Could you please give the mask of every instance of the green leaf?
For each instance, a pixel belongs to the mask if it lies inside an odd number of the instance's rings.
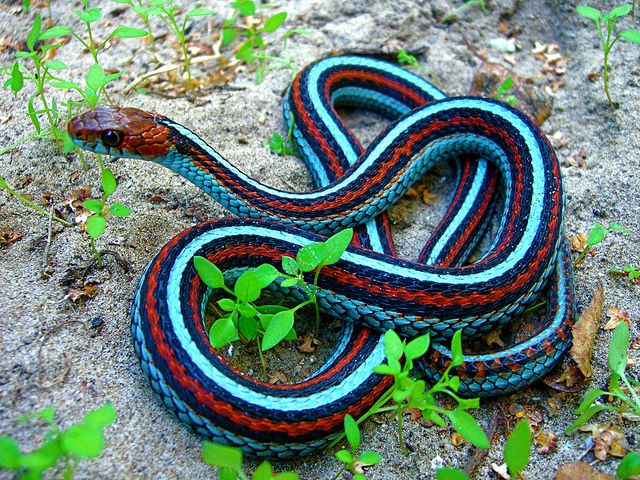
[[[464,438],[475,446],[481,448],[488,449],[490,448],[490,444],[484,432],[473,417],[468,413],[460,409],[449,411],[446,414],[455,430]]]
[[[273,472],[271,464],[265,460],[254,470],[253,476],[253,480],[272,480],[273,476]]]
[[[206,16],[215,14],[215,11],[210,9],[204,8],[197,8],[185,14],[185,19],[191,18],[194,17]]]
[[[430,341],[429,335],[427,334],[410,341],[404,348],[404,354],[407,360],[413,360],[421,357],[425,354],[429,347]]]
[[[637,44],[640,44],[640,31],[631,29],[630,29],[620,32],[619,36],[622,38]]]
[[[398,335],[392,330],[388,330],[385,334],[383,339],[385,356],[386,356],[387,360],[398,360],[402,357],[403,353],[403,346],[402,341]]]
[[[87,23],[91,23],[95,22],[101,18],[102,14],[102,8],[93,8],[85,11],[75,10],[74,11],[78,16],[81,20]]]
[[[291,257],[283,255],[282,258],[282,267],[284,272],[290,275],[297,275],[298,273],[298,265],[295,259]]]
[[[616,18],[627,15],[631,12],[631,7],[628,3],[623,5],[619,6],[612,9],[606,16],[610,19]]]
[[[464,357],[462,349],[462,329],[455,332],[452,338],[451,348],[452,358],[452,366],[456,367],[462,364],[464,360]]]
[[[16,421],[19,423],[24,423],[31,420],[38,419],[42,419],[46,421],[49,425],[53,425],[55,422],[56,407],[51,406],[42,410],[32,413],[20,416]]]
[[[284,338],[284,340],[290,340],[288,341],[295,340],[298,338],[296,333],[295,328],[291,328],[291,329]]]
[[[351,242],[353,235],[353,229],[346,229],[333,235],[324,242],[324,255],[322,259],[322,265],[330,265],[335,263],[339,260]]]
[[[55,26],[41,33],[38,38],[40,40],[45,40],[57,37],[62,37],[73,33],[72,29],[66,26],[58,25],[60,26]]]
[[[219,480],[237,480],[238,478],[238,474],[236,470],[231,469],[227,467],[226,467],[218,469],[218,474]]]
[[[222,46],[226,46],[230,44],[231,42],[237,38],[238,32],[236,28],[235,27],[227,28],[223,27],[222,30]]]
[[[608,227],[607,230],[624,233],[627,235],[631,235],[628,229],[616,222],[612,222]]]
[[[66,452],[81,458],[95,458],[101,453],[104,447],[104,439],[100,430],[89,427],[85,425],[74,425],[62,433],[60,438],[62,449]]]
[[[105,218],[99,215],[94,215],[86,219],[87,231],[90,237],[94,239],[99,238],[103,234],[106,227],[106,222]]]
[[[297,278],[288,278],[284,280],[280,283],[281,288],[282,287],[292,287],[298,284],[298,282],[299,282]]]
[[[83,424],[90,428],[99,429],[103,429],[112,424],[117,419],[117,413],[112,403],[109,402],[88,413],[83,420]]]
[[[624,374],[627,364],[627,354],[629,346],[630,334],[627,324],[623,321],[614,329],[609,346],[608,357],[608,363],[611,371],[622,377]]]
[[[195,256],[193,260],[195,268],[203,282],[210,288],[221,288],[225,286],[224,277],[220,269],[204,257],[200,256]]]
[[[504,450],[504,458],[508,468],[509,474],[514,477],[525,468],[529,461],[531,445],[531,435],[529,425],[527,421],[522,418],[515,426],[505,443]]]
[[[254,15],[256,11],[256,7],[255,3],[251,0],[239,0],[231,4],[233,8],[239,12],[241,16],[249,16]]]
[[[347,414],[344,418],[344,429],[346,436],[348,442],[353,452],[357,451],[360,446],[361,442],[361,436],[359,428],[356,422],[351,415]]]
[[[374,465],[378,463],[382,460],[382,456],[375,452],[371,451],[365,451],[358,456],[357,461],[361,462],[367,466]]]
[[[274,480],[300,480],[300,478],[298,474],[292,471],[287,471],[289,472],[283,472],[275,475]]]
[[[270,285],[274,280],[280,276],[280,272],[271,264],[262,264],[255,268],[254,271],[256,275],[256,279],[258,284],[261,289],[263,289]]]
[[[590,389],[586,394],[578,408],[575,411],[576,414],[580,414],[584,412],[588,407],[590,407],[597,398],[603,395],[609,395],[609,392],[604,391],[600,389]]]
[[[315,269],[322,261],[325,256],[325,246],[323,243],[315,242],[304,246],[299,250],[296,256],[296,261],[299,269],[303,272],[309,272]]]
[[[244,61],[248,64],[252,62],[255,58],[254,51],[254,46],[251,40],[247,40],[241,45],[236,52],[236,58]]]
[[[636,452],[629,452],[624,456],[619,465],[617,469],[616,474],[619,478],[623,480],[635,475],[640,475],[640,453]]]
[[[256,320],[252,317],[244,316],[240,316],[238,323],[238,328],[241,334],[249,341],[253,340],[256,337],[258,329],[258,324]]]
[[[335,457],[340,461],[348,465],[350,465],[353,463],[353,459],[352,454],[348,451],[344,449],[342,449],[335,453]]]
[[[274,315],[269,322],[268,326],[266,327],[261,346],[263,352],[277,345],[289,332],[293,326],[294,322],[294,314],[293,310],[285,310]]]
[[[228,298],[225,298],[218,300],[217,303],[223,311],[230,312],[234,311],[236,308],[236,303],[232,300]]]
[[[113,173],[109,168],[105,168],[102,172],[101,177],[101,182],[103,189],[105,198],[109,197],[109,196],[115,192],[117,185],[115,177]]]
[[[585,423],[590,419],[596,414],[602,411],[611,409],[612,408],[605,405],[594,405],[584,410],[582,414],[565,430],[565,433],[568,433]]]
[[[242,451],[238,448],[216,444],[216,443],[205,441],[203,444],[201,452],[204,462],[212,466],[216,466],[222,468],[226,467],[238,471],[242,469],[242,462],[243,456]]]
[[[64,89],[73,89],[80,90],[80,89],[79,85],[74,82],[67,81],[63,80],[55,80],[57,81],[53,81],[49,82],[49,85],[55,88]]]
[[[457,469],[448,467],[444,467],[437,470],[436,475],[436,480],[469,480],[468,477],[464,471]]]
[[[93,199],[89,199],[91,200],[87,200],[82,203],[83,207],[88,210],[95,213],[101,213],[103,208],[103,203],[101,200]]]
[[[279,134],[275,133],[270,137],[269,144],[269,151],[277,155],[283,155],[285,150],[285,145],[284,147],[285,142],[284,138]]]
[[[241,304],[239,305],[238,306],[238,310],[239,314],[250,318],[254,317],[258,315],[258,311],[250,304]]]
[[[588,6],[582,5],[578,5],[576,8],[577,13],[582,16],[586,18],[590,19],[596,22],[600,19],[600,11],[595,8]]]
[[[11,437],[5,436],[0,436],[0,468],[11,469],[17,469],[20,464],[20,449],[17,443]]]
[[[40,134],[41,132],[41,126],[36,112],[33,103],[34,98],[30,98],[28,102],[27,108],[28,114],[32,122],[37,133]]]
[[[117,37],[125,39],[130,38],[146,37],[149,33],[145,30],[128,26],[119,26],[109,35],[112,37]]]
[[[41,16],[37,15],[34,21],[34,23],[27,37],[27,46],[30,51],[34,51],[35,47],[35,44],[38,39],[40,35],[41,23]]]
[[[37,469],[44,470],[56,464],[59,458],[63,455],[63,451],[61,449],[61,443],[57,440],[50,440],[34,451],[20,456],[20,466],[32,469]]]
[[[209,333],[209,337],[211,344],[214,348],[220,348],[238,339],[237,330],[233,320],[229,317],[224,317],[214,322]]]
[[[10,83],[10,87],[13,92],[16,93],[22,89],[24,84],[24,78],[22,73],[20,70],[20,62],[14,62],[12,69]]]
[[[264,25],[261,30],[269,33],[273,32],[279,28],[284,22],[287,16],[287,12],[280,12],[271,16],[266,20]]]
[[[111,205],[109,210],[112,215],[116,217],[121,218],[131,215],[132,211],[127,207],[125,205],[118,203],[114,203],[116,204]]]
[[[63,70],[67,68],[67,65],[63,62],[59,60],[52,60],[47,62],[46,61],[46,66],[51,70],[55,71],[59,71]]]
[[[261,289],[259,285],[257,276],[253,270],[246,270],[237,279],[234,287],[234,291],[237,297],[240,302],[253,302],[260,297]]]

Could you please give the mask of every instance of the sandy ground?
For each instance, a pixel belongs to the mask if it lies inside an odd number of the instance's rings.
[[[159,167],[135,161],[122,161],[113,166],[120,185],[114,199],[132,207],[134,216],[113,221],[98,246],[117,251],[131,266],[125,272],[109,257],[107,270],[88,274],[98,287],[97,296],[81,303],[72,303],[65,280],[74,269],[88,265],[92,258],[85,235],[80,230],[53,225],[49,244],[47,219],[0,192],[0,225],[20,235],[22,239],[0,249],[0,351],[0,433],[14,436],[27,448],[35,445],[43,431],[39,426],[15,424],[17,416],[56,404],[62,426],[79,421],[83,414],[110,399],[120,415],[107,434],[107,448],[98,460],[81,464],[76,478],[216,478],[213,470],[199,461],[200,439],[169,414],[151,391],[139,367],[131,345],[128,312],[136,283],[145,265],[168,239],[196,221],[195,217],[216,218],[225,215],[224,210],[184,180]],[[554,111],[544,126],[562,160],[567,192],[567,235],[586,232],[593,223],[619,222],[630,230],[631,236],[613,235],[575,273],[578,306],[585,307],[600,281],[605,286],[605,309],[612,305],[630,314],[633,339],[639,336],[640,298],[637,285],[611,275],[609,269],[640,262],[638,247],[640,206],[640,48],[622,41],[613,51],[611,91],[621,107],[614,112],[606,102],[599,76],[592,82],[589,74],[600,71],[602,58],[592,24],[575,16],[573,3],[558,0],[490,1],[490,15],[472,9],[451,26],[435,22],[455,1],[352,1],[339,6],[330,0],[307,0],[283,4],[290,15],[287,25],[311,29],[311,36],[294,38],[290,53],[298,66],[333,52],[392,53],[400,47],[423,52],[418,59],[440,80],[449,95],[465,94],[481,62],[463,42],[463,35],[479,50],[485,49],[491,39],[512,35],[519,47],[510,59],[500,52],[488,51],[490,58],[539,83],[543,64],[532,52],[536,42],[559,44],[559,53],[568,58],[564,87],[556,91]],[[281,95],[290,77],[285,70],[269,72],[261,85],[255,85],[252,72],[243,72],[227,86],[206,89],[195,107],[188,99],[123,93],[124,84],[155,66],[152,57],[133,39],[108,48],[100,57],[106,67],[123,67],[117,62],[135,56],[124,76],[111,90],[113,101],[165,114],[197,131],[242,170],[259,180],[284,189],[304,190],[311,185],[301,162],[294,158],[282,158],[266,153],[260,141],[281,128]],[[469,445],[453,446],[450,431],[408,422],[406,439],[413,451],[404,457],[395,438],[395,423],[379,417],[364,426],[364,448],[380,452],[385,459],[367,473],[370,479],[433,479],[437,466],[465,466],[471,452]],[[55,207],[75,189],[91,184],[97,193],[97,166],[85,173],[76,155],[65,159],[47,142],[30,140],[0,158],[0,175],[39,202],[44,192],[51,192]],[[580,395],[558,395],[540,386],[499,400],[484,403],[477,416],[485,428],[497,403],[510,418],[520,408],[541,412],[540,431],[561,433],[570,423]],[[527,478],[555,478],[555,470],[586,452],[589,435],[560,436],[556,452],[544,456],[535,452],[525,474]],[[0,91],[0,145],[4,147],[33,131],[26,115],[27,92],[20,93],[15,101],[7,89]],[[9,65],[32,24],[32,16],[5,2],[0,4],[1,44],[0,65]],[[411,258],[420,248],[417,239],[435,225],[437,213],[397,224],[400,253]],[[339,467],[330,450],[278,467],[296,469],[303,478],[331,478]],[[596,340],[592,386],[606,386],[606,355],[609,333],[600,331]],[[90,57],[73,43],[60,49],[59,56],[78,75],[90,65]],[[477,472],[477,478],[490,478],[490,462],[501,462],[503,436],[500,428],[491,451]],[[347,121],[366,139],[382,127],[366,115],[352,115]],[[78,26],[77,20],[61,2],[52,0],[55,22]],[[137,22],[129,13],[114,17],[115,4],[104,2],[106,20],[112,24]],[[630,449],[640,449],[637,426],[624,425]],[[617,461],[599,462],[597,468],[612,474]],[[86,323],[98,317],[104,324],[99,331],[88,328]],[[192,32],[205,32],[205,21],[197,21]],[[160,53],[170,59],[173,53],[165,43]],[[508,22],[506,34],[498,31],[501,18]],[[622,20],[623,28],[631,28],[631,18]],[[582,150],[585,163],[573,161]],[[610,2],[597,2],[599,7],[610,9]],[[560,408],[549,407],[551,398]],[[630,354],[637,362],[638,349]]]

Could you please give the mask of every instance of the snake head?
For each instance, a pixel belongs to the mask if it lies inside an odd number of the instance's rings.
[[[133,108],[110,107],[101,105],[71,119],[68,123],[67,130],[73,142],[81,148],[98,153],[120,157],[136,158],[157,161],[159,157],[164,157],[174,148],[170,138],[170,129],[160,122],[164,117]]]

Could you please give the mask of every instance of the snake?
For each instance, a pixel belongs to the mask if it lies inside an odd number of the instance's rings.
[[[575,316],[572,262],[564,233],[565,198],[559,162],[545,134],[523,112],[496,100],[477,97],[449,97],[422,77],[388,61],[356,55],[339,55],[316,60],[298,73],[285,93],[283,116],[315,186],[308,192],[286,192],[261,183],[242,172],[188,128],[164,116],[133,108],[101,105],[69,120],[68,133],[77,146],[100,154],[151,161],[182,175],[231,212],[233,217],[199,223],[178,234],[150,261],[138,284],[131,309],[133,344],[142,369],[154,390],[171,412],[201,435],[256,456],[290,457],[304,455],[326,446],[340,434],[345,416],[361,417],[393,383],[393,377],[373,373],[373,368],[385,362],[383,335],[389,328],[408,338],[429,333],[433,345],[418,364],[427,377],[437,380],[452,358],[446,344],[458,329],[467,340],[512,324],[541,296],[547,308],[529,335],[499,350],[464,354],[464,362],[451,372],[460,378],[459,395],[490,396],[510,393],[533,383],[551,370],[571,345],[571,329]],[[294,256],[300,248],[347,228],[355,228],[354,239],[337,263],[321,269],[316,296],[324,319],[340,319],[340,328],[328,359],[315,373],[296,383],[281,385],[264,382],[238,370],[210,344],[202,313],[212,293],[201,281],[192,262],[195,255],[204,256],[217,265],[228,278],[266,262],[278,267],[283,256]],[[451,165],[454,177],[451,202],[414,262],[396,257],[389,220],[386,211],[423,175],[443,163]],[[342,107],[367,110],[387,118],[388,124],[365,149],[335,110]],[[307,298],[301,288],[273,285],[273,291],[300,302]],[[491,238],[485,234],[495,216]]]

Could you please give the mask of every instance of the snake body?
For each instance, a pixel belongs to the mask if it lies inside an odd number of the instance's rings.
[[[355,56],[338,56],[317,61],[300,72],[287,92],[284,111],[317,189],[309,193],[289,193],[263,185],[245,175],[185,127],[165,117],[134,109],[99,107],[71,120],[68,131],[79,146],[99,153],[152,160],[184,176],[240,218],[199,223],[172,239],[149,264],[139,283],[132,308],[132,328],[135,349],[155,391],[174,413],[198,432],[217,441],[239,446],[251,454],[285,457],[309,453],[334,439],[347,412],[356,418],[367,410],[393,381],[371,371],[385,360],[381,333],[391,328],[408,337],[428,333],[438,344],[420,361],[428,375],[436,379],[451,357],[442,343],[463,327],[465,337],[486,333],[509,323],[544,292],[548,306],[542,325],[529,338],[498,352],[467,356],[459,368],[462,394],[486,396],[507,393],[531,383],[549,371],[570,344],[570,328],[575,315],[571,262],[563,235],[564,201],[560,168],[552,148],[540,129],[519,111],[496,101],[471,97],[449,98],[425,80],[385,61]],[[308,379],[292,385],[265,384],[238,371],[211,347],[204,328],[203,309],[210,293],[197,276],[192,260],[195,255],[206,256],[230,277],[247,267],[268,263],[278,266],[283,255],[294,256],[300,247],[346,227],[357,227],[354,241],[337,264],[322,269],[317,297],[324,314],[344,321],[330,360]],[[396,259],[385,211],[423,174],[444,161],[454,161],[457,175],[452,202],[415,262]],[[334,111],[339,104],[375,111],[392,120],[365,150]],[[501,195],[500,227],[487,252],[473,264],[466,263]],[[302,300],[300,289],[279,287],[280,292]]]

